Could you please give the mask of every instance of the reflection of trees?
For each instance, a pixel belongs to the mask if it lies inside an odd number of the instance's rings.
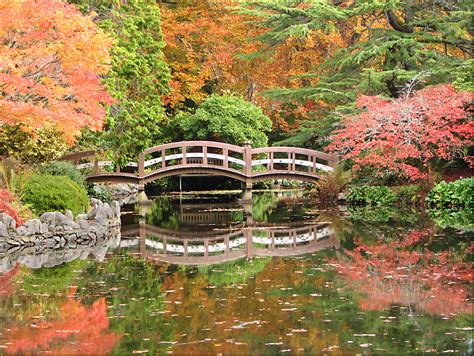
[[[259,258],[258,257],[249,261],[242,259],[219,264],[213,265],[206,265],[197,267],[198,272],[206,276],[210,284],[217,286],[226,285],[232,285],[245,282],[249,278],[262,271],[271,259],[269,258]]]
[[[14,285],[14,278],[19,274],[20,270],[20,266],[18,263],[14,268],[7,272],[2,274],[0,274],[0,297],[3,296],[8,296],[12,294],[14,290],[15,286]]]
[[[166,348],[160,342],[174,340],[174,333],[172,324],[165,322],[163,312],[165,306],[162,298],[161,278],[166,268],[147,263],[145,260],[135,258],[131,256],[110,256],[106,263],[91,262],[85,271],[80,285],[86,292],[83,299],[87,300],[98,295],[106,298],[109,308],[111,329],[124,335],[120,343],[114,352],[118,354],[129,354],[134,350],[149,350],[151,354],[159,352],[161,348]]]
[[[180,224],[179,223],[179,215],[178,211],[174,208],[169,198],[163,197],[155,197],[149,211],[147,212],[146,217],[146,223],[165,228],[172,229],[178,229]]]
[[[354,251],[345,251],[352,258],[338,261],[337,271],[341,274],[347,284],[366,296],[359,301],[360,307],[365,310],[382,310],[394,305],[401,305],[433,315],[449,315],[459,313],[469,313],[472,309],[472,305],[468,301],[468,284],[474,280],[471,263],[456,260],[456,256],[452,252],[444,251],[434,252],[427,248],[423,248],[429,235],[430,229],[418,231],[413,231],[400,242],[380,243],[369,245],[360,244]]]
[[[37,353],[43,351],[47,351],[53,354],[105,354],[110,352],[121,338],[119,334],[108,332],[109,322],[107,315],[107,306],[104,298],[99,298],[89,308],[72,297],[68,297],[58,305],[58,317],[51,320],[35,322],[31,319],[19,321],[3,330],[3,337],[8,340],[14,340],[4,349],[8,353]]]
[[[75,259],[74,261],[48,268],[43,268],[31,270],[23,275],[23,280],[22,287],[26,293],[32,295],[36,293],[51,294],[61,293],[74,283],[73,281],[76,276],[77,278],[77,272],[87,264],[86,260]]]
[[[431,209],[429,212],[430,217],[436,224],[442,228],[446,228],[449,227],[474,232],[474,209],[468,208],[458,210],[454,209],[442,208],[440,209]]]
[[[278,195],[271,191],[266,191],[254,194],[253,193],[252,206],[252,213],[254,221],[275,223],[288,221],[292,216],[300,218],[304,215],[305,208],[301,203],[301,199],[295,199],[293,191],[283,195]]]

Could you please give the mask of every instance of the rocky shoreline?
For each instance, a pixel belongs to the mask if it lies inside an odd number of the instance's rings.
[[[67,245],[74,246],[78,244],[94,244],[99,240],[103,240],[112,235],[120,234],[120,206],[117,201],[113,201],[110,205],[101,201],[96,199],[91,199],[93,207],[87,214],[80,214],[74,219],[72,212],[68,210],[65,214],[58,212],[51,212],[45,213],[38,219],[30,219],[17,229],[15,219],[4,213],[0,213],[0,251],[15,249],[19,249],[30,246],[41,246],[49,248],[61,248]]]

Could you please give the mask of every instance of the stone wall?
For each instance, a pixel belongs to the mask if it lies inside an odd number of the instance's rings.
[[[59,212],[51,212],[45,213],[38,219],[33,219],[29,220],[17,229],[15,219],[4,213],[0,213],[0,251],[10,249],[15,247],[20,248],[28,246],[42,246],[58,248],[63,247],[67,244],[70,245],[81,244],[85,242],[95,241],[104,239],[109,235],[111,230],[120,226],[120,207],[117,201],[113,201],[110,205],[101,201],[96,199],[91,199],[93,207],[87,214],[80,214],[74,219],[72,212],[68,210],[65,215]]]

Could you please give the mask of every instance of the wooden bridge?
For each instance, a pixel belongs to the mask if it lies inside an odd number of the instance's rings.
[[[212,141],[184,141],[164,144],[149,148],[139,154],[137,162],[129,162],[126,167],[113,166],[113,162],[101,160],[99,155],[93,151],[74,153],[63,157],[59,160],[72,161],[80,169],[91,169],[86,181],[93,183],[109,182],[114,183],[135,183],[142,187],[147,183],[166,177],[184,175],[209,175],[224,176],[244,182],[247,187],[251,187],[253,183],[266,180],[286,179],[313,183],[319,179],[321,172],[328,172],[333,170],[338,160],[337,156],[313,150],[293,147],[276,147],[254,148],[248,142],[244,147]]]

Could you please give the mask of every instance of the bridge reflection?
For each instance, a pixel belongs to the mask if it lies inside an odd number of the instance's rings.
[[[150,260],[155,260],[173,264],[202,265],[220,263],[243,258],[250,259],[255,256],[292,256],[315,252],[323,249],[340,247],[339,242],[336,238],[331,225],[327,223],[316,223],[294,227],[258,227],[252,226],[229,230],[216,230],[207,232],[203,231],[201,236],[197,237],[197,232],[181,232],[162,228],[147,224],[142,220],[138,225],[123,226],[120,247],[125,248],[138,248],[142,256]]]

